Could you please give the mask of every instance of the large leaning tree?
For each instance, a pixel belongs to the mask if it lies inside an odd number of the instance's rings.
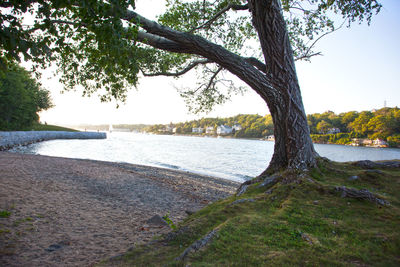
[[[252,89],[266,102],[274,121],[275,148],[268,170],[275,170],[284,168],[302,170],[315,166],[317,154],[311,141],[295,67],[295,59],[307,60],[320,53],[314,51],[315,43],[323,36],[337,29],[339,25],[347,26],[354,22],[370,21],[372,16],[380,10],[381,6],[376,0],[196,0],[189,1],[177,0],[166,0],[167,10],[156,22],[148,19],[135,11],[135,1],[111,0],[69,0],[65,1],[31,0],[23,1],[1,0],[0,53],[2,68],[6,67],[8,61],[23,58],[43,66],[52,62],[57,64],[63,82],[68,89],[83,85],[85,95],[100,91],[102,100],[116,99],[124,101],[128,87],[137,85],[139,77],[160,75],[178,77],[193,70],[197,71],[198,83],[194,88],[182,89],[180,93],[190,102],[195,111],[207,111],[215,104],[223,103],[230,94],[240,91],[225,73],[230,73],[239,78]],[[331,17],[335,17],[338,24]]]

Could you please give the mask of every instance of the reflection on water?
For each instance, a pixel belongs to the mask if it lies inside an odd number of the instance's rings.
[[[219,177],[237,181],[242,181],[260,174],[266,167],[272,156],[273,150],[273,142],[265,141],[222,138],[208,138],[198,137],[150,135],[127,133],[114,133],[108,134],[108,139],[98,140],[55,140],[38,143],[13,149],[14,152],[28,153],[62,157],[90,159],[146,165],[182,170]],[[326,145],[316,144],[315,148],[320,155],[336,161],[353,161],[367,159],[371,160],[400,159],[400,149],[353,147],[338,145]]]

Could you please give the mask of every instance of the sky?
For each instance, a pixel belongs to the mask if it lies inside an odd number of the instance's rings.
[[[373,17],[371,26],[354,24],[349,28],[344,28],[323,38],[317,45],[317,50],[322,51],[323,56],[314,57],[311,62],[297,62],[296,67],[301,89],[305,109],[307,114],[320,113],[330,110],[336,113],[377,109],[384,107],[385,102],[388,107],[400,106],[400,0],[382,0],[383,8],[379,14]],[[217,106],[211,113],[196,115],[190,114],[183,100],[179,95],[176,89],[185,85],[185,79],[179,80],[163,77],[147,78],[141,79],[138,88],[130,91],[126,102],[117,109],[115,102],[107,103],[101,103],[98,97],[82,97],[79,91],[61,93],[63,87],[52,74],[52,70],[46,70],[43,74],[42,83],[45,88],[50,90],[55,107],[39,114],[42,122],[59,125],[98,124],[149,124],[179,122],[206,117],[227,117],[239,114],[257,114],[262,115],[269,114],[268,108],[261,98],[250,89],[243,95],[234,96],[231,101],[221,106]],[[149,18],[154,19],[154,15],[162,12],[162,0],[138,0],[137,5],[137,12]]]

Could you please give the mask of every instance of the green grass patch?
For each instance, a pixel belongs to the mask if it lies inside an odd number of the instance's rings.
[[[0,210],[0,218],[6,218],[10,217],[11,213],[10,211],[4,210]]]
[[[346,163],[320,161],[318,168],[300,176],[281,172],[280,182],[270,187],[259,187],[259,183],[254,184],[240,197],[233,196],[213,203],[185,219],[175,231],[154,241],[147,245],[139,246],[112,263],[113,266],[293,266],[400,266],[400,178],[400,169],[365,170]],[[387,206],[381,206],[369,201],[343,197],[335,190],[335,186],[345,186],[351,188],[366,189],[391,203]],[[183,261],[175,259],[189,246],[212,230],[217,230],[217,235],[207,245],[196,252],[188,254]],[[234,202],[239,199],[247,199],[247,201]],[[352,176],[357,176],[357,179],[351,179]]]
[[[24,130],[42,131],[66,131],[77,132],[77,130],[70,128],[63,127],[54,125],[42,124],[38,123],[34,123],[32,126]]]

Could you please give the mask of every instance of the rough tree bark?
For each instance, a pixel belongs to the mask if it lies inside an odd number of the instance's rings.
[[[289,39],[287,30],[279,0],[271,0],[265,1],[253,0],[249,0],[249,6],[252,17],[253,24],[258,33],[260,42],[266,65],[266,73],[269,75],[271,84],[279,92],[274,97],[268,98],[264,98],[270,110],[274,124],[275,145],[272,159],[268,169],[276,169],[284,167],[303,170],[315,165],[317,155],[314,149],[310,135],[307,119],[304,109],[299,85],[296,72],[293,54]]]

